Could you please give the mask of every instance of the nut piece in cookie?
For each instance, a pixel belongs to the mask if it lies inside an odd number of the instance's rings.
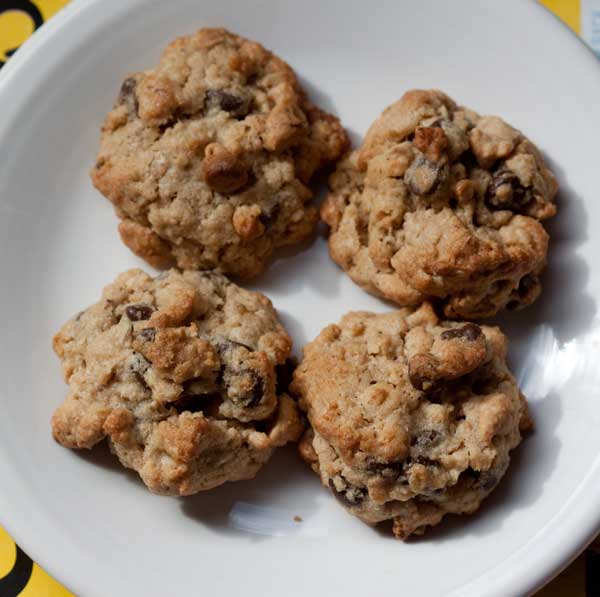
[[[446,317],[470,319],[492,316],[503,308],[518,309],[535,302],[541,291],[539,276],[546,264],[548,235],[540,221],[555,215],[556,181],[537,148],[519,131],[495,116],[482,116],[458,105],[441,91],[412,90],[386,109],[370,128],[360,149],[346,155],[330,178],[330,192],[321,209],[321,217],[330,227],[329,245],[331,257],[361,286],[370,292],[406,306],[432,300],[440,303]]]
[[[299,444],[299,452],[336,498],[348,511],[370,525],[391,519],[395,536],[404,539],[440,522],[446,514],[472,513],[497,485],[509,466],[510,452],[520,444],[523,433],[532,427],[526,403],[506,365],[506,338],[498,328],[439,319],[428,302],[417,308],[405,308],[389,313],[350,312],[336,325],[327,326],[304,350],[304,356],[294,374],[291,392],[296,395],[311,424]]]
[[[298,439],[304,427],[295,401],[286,394],[287,387],[277,381],[281,370],[287,367],[292,341],[278,320],[272,303],[262,294],[241,289],[222,275],[210,272],[179,272],[173,269],[153,279],[141,270],[126,271],[104,289],[101,300],[67,322],[54,338],[54,349],[59,358],[70,393],[51,418],[54,438],[67,448],[91,448],[105,438],[123,465],[136,471],[152,492],[169,495],[186,495],[209,489],[228,481],[253,478],[277,447]]]
[[[112,202],[121,221],[119,231],[123,242],[136,254],[155,267],[166,268],[176,265],[183,269],[216,269],[243,277],[255,276],[265,268],[270,256],[278,247],[299,242],[310,235],[318,219],[310,185],[314,174],[338,159],[348,146],[347,136],[338,119],[312,105],[289,65],[257,43],[221,29],[205,29],[175,40],[167,47],[155,68],[126,77],[113,108],[104,121],[98,155],[91,176],[94,186]]]

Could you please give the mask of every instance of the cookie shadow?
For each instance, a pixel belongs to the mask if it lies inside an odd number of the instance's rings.
[[[510,338],[519,341],[526,338],[531,329],[542,324],[550,325],[559,341],[564,343],[589,330],[597,312],[596,301],[586,290],[590,274],[589,266],[576,252],[578,246],[584,243],[588,237],[587,224],[587,213],[584,201],[568,184],[560,167],[544,155],[545,159],[560,181],[560,186],[557,200],[558,212],[556,216],[544,224],[550,236],[548,265],[542,277],[542,292],[540,297],[532,306],[516,312],[505,312],[493,319],[493,323],[500,325]]]
[[[297,245],[279,250],[265,271],[247,286],[252,289],[259,290],[268,296],[272,293],[277,296],[300,295],[305,288],[311,288],[319,295],[329,299],[339,297],[341,278],[338,274],[337,267],[329,257],[328,252],[321,250],[321,243],[326,243],[327,231],[326,225],[319,221],[310,238]]]
[[[280,321],[284,327],[293,339],[292,355],[300,359],[302,356],[302,348],[308,343],[308,339],[305,328],[301,320],[291,314],[290,312],[277,309],[277,313]]]
[[[315,85],[305,76],[296,71],[296,75],[301,87],[306,93],[310,101],[319,108],[331,114],[338,116],[335,104],[330,95],[324,92],[323,88]]]
[[[71,450],[75,455],[89,464],[112,472],[122,476],[132,483],[142,489],[146,487],[136,472],[123,466],[116,455],[111,452],[107,441],[105,440],[95,446],[90,450]]]
[[[296,446],[292,445],[278,450],[271,459],[252,480],[226,483],[212,490],[180,499],[181,510],[189,518],[209,531],[222,535],[236,537],[245,537],[252,542],[260,542],[288,535],[302,534],[306,523],[317,509],[318,492],[314,491],[313,485],[318,481],[298,456]]]

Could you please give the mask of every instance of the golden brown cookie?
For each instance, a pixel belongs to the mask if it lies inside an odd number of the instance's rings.
[[[228,481],[252,478],[278,447],[298,438],[303,428],[296,404],[277,384],[277,370],[285,365],[291,349],[291,339],[279,323],[271,302],[262,294],[241,289],[219,273],[168,271],[153,279],[141,270],[129,270],[104,289],[101,300],[67,322],[54,338],[54,350],[61,360],[63,372],[71,392],[52,417],[54,439],[68,448],[91,448],[105,438],[123,465],[137,471],[146,485],[156,494],[185,495],[209,489]]]
[[[344,316],[339,324],[326,327],[317,338],[305,347],[303,359],[295,371],[291,391],[299,397],[300,407],[307,412],[310,425],[300,444],[300,453],[349,512],[371,525],[391,519],[395,536],[403,539],[438,523],[448,513],[472,513],[498,484],[509,464],[509,453],[521,442],[521,433],[531,426],[525,401],[506,365],[506,338],[498,328],[438,319],[429,303],[416,309],[406,308],[383,314],[353,312]]]
[[[539,276],[546,263],[548,235],[539,221],[554,216],[557,183],[537,149],[522,133],[495,116],[482,117],[468,109],[459,107],[443,92],[414,90],[409,92],[385,110],[368,131],[362,147],[346,156],[330,179],[331,191],[320,212],[331,229],[329,244],[331,256],[358,284],[370,292],[404,305],[415,305],[425,300],[438,301],[447,317],[468,319],[491,316],[505,307],[515,309],[530,305],[540,294]]]
[[[112,202],[121,221],[119,228],[123,241],[136,254],[160,269],[175,264],[184,269],[219,269],[224,272],[250,278],[263,270],[270,255],[278,247],[299,242],[310,234],[318,218],[309,185],[314,173],[339,157],[348,145],[347,137],[337,118],[320,110],[308,100],[289,65],[260,45],[222,29],[203,29],[192,35],[177,39],[168,46],[156,68],[131,75],[124,82],[113,110],[107,115],[102,130],[100,149],[91,175],[94,185]]]

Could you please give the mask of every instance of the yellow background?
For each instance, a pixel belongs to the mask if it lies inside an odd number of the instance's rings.
[[[29,16],[14,10],[0,14],[0,60],[6,60],[5,52],[20,45],[32,32],[34,26]],[[582,555],[562,574],[538,594],[539,597],[557,597],[567,595],[571,597],[585,597],[585,559]],[[74,595],[55,581],[38,566],[34,564],[33,571],[29,582],[20,597],[71,597]],[[580,0],[541,0],[541,3],[554,12],[576,32],[580,33]],[[0,526],[0,579],[12,569],[16,554],[15,544],[7,533]],[[38,0],[34,2],[46,20],[67,3],[69,0]],[[2,0],[0,0],[0,11],[2,7]]]

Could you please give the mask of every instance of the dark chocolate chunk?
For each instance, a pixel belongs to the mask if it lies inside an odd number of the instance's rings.
[[[482,334],[481,328],[477,325],[472,323],[469,323],[462,327],[450,329],[445,331],[440,334],[440,338],[443,340],[462,339],[469,341],[476,341]]]
[[[231,113],[235,116],[240,117],[247,115],[250,109],[250,102],[248,98],[240,97],[231,93],[221,90],[214,90],[212,89],[207,91],[205,96],[207,107],[217,107],[224,111]]]
[[[140,303],[127,306],[125,311],[128,318],[132,321],[140,321],[149,319],[154,311],[153,307],[145,303]]]

